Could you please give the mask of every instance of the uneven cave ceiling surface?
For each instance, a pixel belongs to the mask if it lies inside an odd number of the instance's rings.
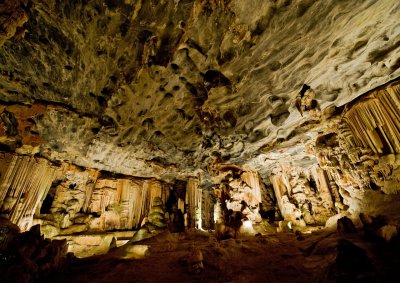
[[[0,61],[0,100],[18,121],[19,134],[2,143],[11,143],[14,137],[20,143],[16,151],[23,153],[38,153],[51,160],[64,160],[82,166],[137,176],[165,178],[183,176],[204,169],[217,152],[222,162],[250,165],[259,169],[282,158],[303,157],[304,145],[316,132],[304,125],[315,118],[306,113],[302,116],[295,106],[295,100],[304,84],[310,86],[315,95],[322,118],[366,92],[397,78],[400,74],[400,2],[396,0],[367,1],[255,0],[152,1],[138,0],[55,1],[5,0],[0,5],[2,27]]]

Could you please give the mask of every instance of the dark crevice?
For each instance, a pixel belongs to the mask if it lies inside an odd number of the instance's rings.
[[[203,48],[199,45],[193,40],[192,39],[188,39],[186,42],[187,45],[193,48],[199,52],[204,56],[206,56],[206,53]]]
[[[305,84],[304,83],[300,91],[300,96],[303,97],[306,91],[310,89],[311,87],[309,85]]]
[[[216,70],[208,70],[204,75],[204,83],[206,87],[208,90],[215,87],[224,86],[231,86],[231,81],[225,76],[220,72]]]

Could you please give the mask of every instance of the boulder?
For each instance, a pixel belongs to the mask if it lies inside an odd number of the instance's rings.
[[[0,218],[0,251],[1,251],[5,250],[8,245],[20,231],[19,227],[11,222],[7,219],[3,218]]]
[[[121,258],[128,259],[141,259],[146,257],[150,255],[150,250],[148,245],[128,245],[124,247],[125,255]]]
[[[337,220],[337,231],[341,234],[357,233],[357,230],[354,224],[351,219],[345,216]]]
[[[63,265],[67,249],[66,240],[52,240],[44,239],[41,233],[39,225],[34,225],[29,231],[15,235],[8,243],[1,255],[0,260],[0,266],[1,282],[38,282],[39,278],[44,277],[50,273],[57,270]]]
[[[360,215],[360,219],[363,225],[363,228],[365,233],[365,237],[369,240],[379,240],[386,239],[386,237],[389,237],[389,234],[394,232],[394,227],[389,227],[382,229],[381,228],[385,226],[390,226],[392,225],[387,225],[387,221],[384,216],[380,215],[376,216],[372,216],[361,213]],[[392,230],[392,232],[388,231]]]
[[[51,238],[60,234],[60,229],[52,225],[46,224],[40,226],[41,232],[45,238]]]
[[[88,229],[87,225],[83,224],[75,224],[68,227],[69,228],[61,229],[60,231],[60,235],[66,235],[75,234],[87,231]]]
[[[330,268],[328,275],[333,282],[375,282],[375,276],[373,266],[371,260],[369,259],[365,250],[352,243],[351,241],[344,239],[339,239],[337,246],[337,255],[334,263]]]
[[[387,225],[383,226],[377,230],[376,234],[387,241],[388,242],[392,241],[396,236],[397,236],[398,232],[397,226],[393,225]]]
[[[221,223],[217,223],[216,226],[215,231],[217,240],[223,240],[233,238],[235,238],[236,233],[234,228],[231,227]]]
[[[200,249],[192,247],[187,258],[188,270],[189,273],[197,274],[202,272],[204,269],[203,259],[203,255]]]

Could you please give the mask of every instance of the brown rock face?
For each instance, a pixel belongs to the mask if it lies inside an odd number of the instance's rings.
[[[88,230],[131,229],[140,225],[156,195],[167,201],[173,186],[176,206],[186,214],[186,227],[212,228],[215,197],[212,189],[226,183],[232,190],[230,208],[237,212],[242,199],[248,206],[247,218],[260,223],[258,211],[275,215],[275,208],[284,219],[295,225],[324,225],[327,219],[337,213],[355,215],[361,211],[397,215],[396,199],[399,188],[400,120],[400,90],[398,80],[400,73],[400,2],[395,0],[375,1],[313,1],[309,0],[247,1],[175,1],[109,0],[105,1],[7,0],[0,2],[0,150],[10,152],[0,157],[0,209],[24,230],[31,226],[35,217],[46,225],[49,234],[82,232]],[[49,191],[53,198],[50,207],[54,219],[43,218],[39,211]],[[232,174],[221,181],[217,175],[235,167]],[[181,194],[177,180],[189,182]],[[253,173],[261,178],[248,177]],[[235,176],[238,169],[242,177]]]
[[[397,1],[365,2],[354,3],[333,1],[253,1],[246,3],[239,1],[165,1],[157,3],[150,1],[78,1],[70,2],[47,0],[43,1],[5,1],[0,8],[4,37],[0,60],[0,98],[19,123],[17,139],[24,145],[37,146],[40,154],[53,160],[65,160],[84,166],[132,175],[156,177],[191,173],[195,168],[202,168],[212,151],[220,151],[225,161],[244,163],[261,148],[297,135],[296,127],[310,119],[308,115],[301,116],[294,106],[295,98],[305,84],[310,88],[302,99],[306,114],[317,104],[322,111],[331,105],[341,106],[367,91],[399,76],[399,34],[397,23],[399,8]],[[38,102],[44,105],[43,112],[34,110]]]

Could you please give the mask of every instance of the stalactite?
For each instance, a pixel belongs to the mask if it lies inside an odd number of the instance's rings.
[[[94,223],[98,223],[98,229],[105,230],[115,228],[120,224],[113,221],[115,208],[120,203],[116,202],[118,199],[117,193],[118,194],[117,184],[117,180],[99,179],[96,184],[92,196],[91,202],[89,207],[89,211],[96,214],[100,215],[100,219]]]
[[[131,208],[132,217],[131,221],[128,226],[129,227],[134,228],[138,227],[141,223],[143,215],[143,204],[142,192],[143,182],[141,181],[133,180],[131,185],[131,189],[129,198],[131,198],[130,201],[133,201],[133,205]]]
[[[314,176],[314,180],[318,181],[317,185],[318,189],[318,193],[320,197],[324,200],[324,205],[326,208],[333,209],[334,207],[333,199],[332,198],[332,194],[329,188],[329,181],[324,170],[318,166],[314,166],[311,171],[312,172]]]
[[[202,194],[202,207],[201,211],[202,213],[201,217],[202,219],[201,224],[202,222],[202,227],[200,228],[207,229],[212,229],[214,225],[214,211],[215,197],[213,192],[211,191],[203,191]]]
[[[100,218],[98,224],[100,230],[124,229],[131,229],[139,226],[143,218],[149,204],[149,200],[147,194],[143,194],[142,187],[146,188],[145,193],[149,192],[143,182],[126,179],[108,180],[101,179],[96,183],[96,187],[92,195],[92,198],[90,206],[90,211],[100,214]]]
[[[141,214],[135,215],[136,199],[138,194],[140,190],[140,187],[136,186],[131,180],[121,179],[118,182],[118,187],[121,192],[119,202],[121,207],[120,216],[120,224],[119,229],[131,229],[139,224],[140,219],[138,219]]]
[[[141,211],[142,215],[147,215],[153,203],[155,197],[162,197],[162,188],[160,183],[156,181],[152,180],[145,180],[143,184],[141,200],[142,200],[142,206]]]
[[[195,198],[195,207],[196,205],[195,214],[195,227],[198,229],[202,229],[202,209],[203,191],[199,188],[196,189]]]
[[[341,194],[351,191],[357,194],[369,190],[380,190],[386,194],[395,194],[399,192],[400,178],[396,177],[400,171],[400,164],[397,159],[400,152],[400,82],[394,82],[359,98],[346,108],[342,115],[342,120],[334,124],[330,132],[320,135],[317,139],[314,153],[317,157],[321,167],[328,173],[336,209],[340,211],[349,209],[356,212],[360,205]],[[329,137],[334,136],[337,143],[329,143]],[[339,198],[343,198],[343,203],[338,202]],[[328,143],[318,142],[324,140]]]
[[[2,153],[1,155],[0,170],[1,175],[0,180],[0,207],[1,207],[8,192],[8,189],[10,186],[12,179],[11,175],[15,170],[17,159],[15,158],[10,154],[6,154]]]
[[[281,213],[283,210],[283,204],[282,202],[283,198],[281,197],[287,193],[287,189],[284,180],[283,175],[279,174],[280,175],[271,175],[270,179],[271,183],[273,186],[279,209],[280,209]]]
[[[165,203],[169,196],[167,192],[165,192],[166,188],[163,188],[163,186],[159,181],[153,180],[146,180],[143,185],[142,192],[142,202],[141,217],[147,216],[150,210],[150,209],[153,205],[154,199],[158,197],[162,199],[163,203]]]
[[[194,178],[189,178],[188,183],[187,181],[186,198],[186,202],[188,205],[188,223],[187,223],[190,228],[201,228],[201,216],[200,218],[201,213],[202,191],[202,190],[198,188],[198,179]]]
[[[338,213],[342,211],[344,207],[343,206],[343,202],[341,196],[340,196],[338,187],[333,177],[331,176],[330,171],[326,171],[324,170],[325,179],[328,185],[328,188],[330,192],[332,199],[332,201],[336,210]]]
[[[99,171],[95,170],[94,170],[90,172],[89,173],[89,179],[86,186],[86,190],[85,199],[83,207],[83,211],[86,212],[88,212],[89,205],[96,182],[99,176]]]
[[[182,211],[184,214],[185,210],[185,201],[183,199],[179,198],[178,199],[178,209]]]
[[[17,224],[23,231],[31,227],[34,215],[37,222],[42,223],[44,221],[58,231],[65,231],[107,230],[125,230],[139,227],[142,221],[148,214],[150,209],[153,205],[154,200],[159,197],[165,203],[169,196],[170,186],[156,180],[147,180],[123,178],[99,178],[100,173],[96,170],[86,170],[64,162],[60,167],[51,165],[46,159],[15,155],[16,154],[1,153],[0,158],[0,212],[8,215],[11,221]],[[44,200],[54,180],[55,181],[54,194],[49,211],[46,215],[40,215],[40,205]],[[201,194],[197,191],[194,195],[197,202],[196,207],[201,207]],[[181,201],[180,208],[184,211],[185,204]]]
[[[149,203],[147,200],[148,193],[149,187],[148,182],[143,182],[140,194],[140,215],[146,215],[148,212],[150,208]]]
[[[144,182],[148,184],[148,199],[149,201],[148,206],[149,210],[153,205],[154,199],[157,197],[161,198],[165,204],[165,201],[167,200],[163,199],[162,186],[160,182],[153,180],[149,180]],[[148,213],[148,210],[145,211]]]
[[[144,217],[148,215],[151,208],[156,198],[161,198],[164,203],[168,196],[168,187],[156,180],[145,180],[117,179],[113,180],[105,179],[101,179],[97,181],[90,203],[89,211],[94,212],[100,215],[99,219],[92,224],[92,229],[108,230],[117,229],[125,230],[139,227]]]
[[[52,167],[47,160],[38,158],[8,154],[4,154],[0,161],[5,174],[1,178],[0,182],[1,194],[0,203],[1,211],[8,213],[11,221],[19,226],[22,231],[26,231],[32,226],[33,216],[40,203],[44,198],[50,188],[51,184],[57,173],[56,167]]]
[[[257,172],[248,171],[241,173],[241,177],[244,182],[252,189],[251,196],[248,201],[248,205],[255,206],[262,202],[260,180],[259,176]]]
[[[318,166],[312,166],[308,168],[292,167],[285,164],[280,171],[276,170],[275,174],[271,176],[270,180],[274,188],[275,193],[281,213],[285,220],[290,221],[297,226],[312,225],[324,225],[327,219],[334,214],[334,205],[328,183],[329,181],[323,169]]]
[[[96,213],[100,214],[104,213],[106,209],[110,204],[114,203],[116,192],[117,191],[113,188],[116,188],[116,180],[99,179],[96,184],[92,196],[91,202],[89,207],[89,211],[92,213]]]
[[[378,90],[373,92],[361,101],[352,106],[344,113],[343,117],[349,126],[353,133],[361,143],[363,147],[369,147],[376,153],[382,154],[385,153],[400,153],[400,84],[390,86],[385,89]]]

